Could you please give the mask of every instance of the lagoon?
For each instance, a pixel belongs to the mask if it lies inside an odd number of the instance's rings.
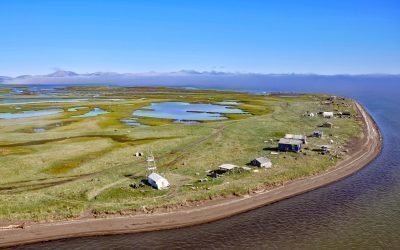
[[[243,110],[236,108],[232,108],[228,106],[224,106],[211,104],[194,104],[183,102],[162,102],[158,103],[153,103],[150,105],[143,108],[143,109],[134,111],[133,115],[137,116],[157,118],[170,119],[181,121],[182,120],[198,121],[215,120],[223,120],[228,118],[223,115],[226,114],[246,114]]]
[[[61,109],[50,109],[48,110],[27,111],[23,111],[18,113],[0,113],[0,119],[9,119],[26,118],[37,117],[51,115],[59,113],[64,111]]]
[[[15,99],[2,99],[0,100],[0,104],[24,104],[43,103],[53,102],[56,103],[62,103],[77,102],[88,101],[88,99],[79,99],[73,98],[75,99],[67,98],[19,98]]]
[[[94,109],[82,115],[72,116],[74,118],[92,117],[94,117],[100,115],[109,113],[109,112],[104,110],[100,108],[94,108]]]
[[[120,121],[126,125],[129,126],[136,126],[141,127],[145,127],[147,126],[142,124],[135,118],[127,118],[125,119],[121,119]]]

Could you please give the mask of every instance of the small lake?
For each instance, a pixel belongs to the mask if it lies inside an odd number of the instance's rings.
[[[225,100],[227,101],[223,101],[217,102],[217,104],[224,105],[229,105],[227,106],[234,105],[239,105],[239,103],[235,100]]]
[[[104,110],[100,108],[94,108],[94,109],[86,113],[81,115],[73,116],[71,117],[77,118],[90,117],[94,117],[100,115],[109,113],[109,112]]]
[[[124,119],[119,120],[126,125],[129,126],[136,126],[145,127],[147,126],[142,124],[135,118],[128,118]]]
[[[75,112],[79,110],[86,109],[89,107],[71,107],[73,108],[68,108],[68,111],[71,112]]]
[[[162,102],[158,103],[153,103],[149,106],[144,107],[143,109],[134,111],[132,115],[147,117],[160,118],[178,120],[178,121],[183,120],[195,121],[216,120],[223,120],[228,118],[223,115],[226,114],[246,114],[243,110],[236,108],[232,108],[228,106],[217,105],[211,104],[194,104],[183,102]]]
[[[15,98],[11,99],[2,99],[0,100],[0,104],[24,104],[43,103],[53,102],[58,103],[62,103],[77,102],[88,101],[88,99],[79,99],[73,98],[75,99],[59,98],[20,98],[16,99]]]
[[[0,119],[8,119],[27,118],[35,117],[46,116],[56,114],[64,111],[61,109],[48,109],[50,110],[46,110],[28,111],[24,111],[17,113],[0,113]]]

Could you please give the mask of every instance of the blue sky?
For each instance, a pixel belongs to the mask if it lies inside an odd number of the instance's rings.
[[[162,0],[91,0],[80,1],[74,0],[0,0],[0,75],[39,74],[49,73],[57,68],[81,72],[107,71],[126,72],[173,71],[185,69],[240,72],[283,73],[316,73],[325,74],[348,73],[352,74],[367,73],[400,73],[400,0],[328,1],[320,0],[246,1],[222,0],[218,1]]]

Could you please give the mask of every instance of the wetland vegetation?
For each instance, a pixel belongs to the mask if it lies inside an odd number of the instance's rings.
[[[147,212],[170,209],[199,201],[234,195],[244,195],[262,188],[279,186],[288,181],[319,173],[334,165],[339,159],[344,157],[352,139],[361,136],[361,127],[354,104],[351,100],[339,100],[327,103],[327,95],[297,95],[293,96],[259,95],[237,92],[189,89],[114,87],[71,87],[55,90],[53,96],[45,98],[76,100],[65,102],[42,102],[39,96],[26,94],[1,98],[30,100],[25,102],[0,101],[0,203],[0,220],[46,220]],[[144,157],[134,157],[135,152],[146,152],[150,149],[154,152],[159,172],[171,182],[170,189],[159,191],[147,186],[136,189],[129,187],[133,183],[141,183],[146,176],[146,162]],[[272,160],[273,167],[269,169],[257,169],[223,176],[218,179],[207,178],[207,171],[215,169],[221,164],[228,163],[244,166],[255,158],[265,155]],[[322,138],[311,138],[301,153],[276,153],[277,140],[287,134],[309,134],[319,129],[326,135]],[[331,120],[334,128],[319,128],[325,119],[319,116],[311,117],[304,114],[321,111],[350,112],[354,115],[349,118],[336,118]],[[164,103],[175,103],[170,111],[179,106],[187,107],[169,115],[145,116],[140,111],[156,111]],[[331,146],[333,154],[322,154],[315,149],[327,144]],[[42,112],[43,116],[15,117],[19,113]],[[57,110],[62,112],[45,113],[49,110]],[[222,119],[202,119],[216,116]],[[198,180],[209,179],[203,182]]]

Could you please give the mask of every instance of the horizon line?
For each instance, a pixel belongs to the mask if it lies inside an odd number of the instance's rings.
[[[91,76],[99,76],[102,74],[115,74],[116,76],[120,75],[145,76],[153,76],[157,75],[162,76],[167,76],[171,74],[201,75],[211,74],[212,75],[274,75],[304,75],[327,76],[371,76],[375,75],[390,76],[399,76],[400,72],[398,73],[373,72],[365,73],[335,73],[331,74],[308,72],[283,72],[279,73],[269,72],[270,73],[262,72],[251,72],[233,71],[229,71],[203,70],[205,71],[197,70],[189,70],[185,69],[174,71],[154,71],[132,72],[103,71],[99,71],[79,73],[75,71],[67,70],[63,70],[59,69],[47,74],[34,74],[4,75],[0,75],[0,77],[14,78],[25,77],[68,77]],[[68,75],[56,75],[59,73],[65,73]]]

